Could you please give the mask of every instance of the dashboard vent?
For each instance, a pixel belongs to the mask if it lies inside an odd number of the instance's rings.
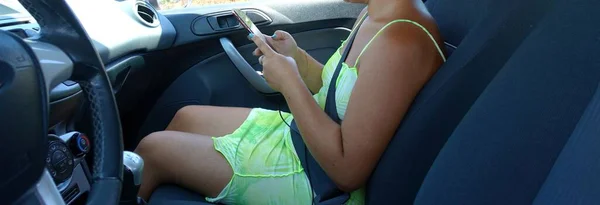
[[[69,202],[73,200],[80,192],[80,191],[77,185],[76,186],[70,189],[66,190],[63,192],[61,194],[65,202]]]
[[[135,5],[134,6],[134,12],[140,22],[145,25],[151,27],[156,27],[160,24],[156,10],[149,4],[145,1],[137,1]]]

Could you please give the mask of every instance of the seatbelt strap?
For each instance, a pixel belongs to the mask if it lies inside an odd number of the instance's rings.
[[[338,189],[336,184],[332,181],[307,149],[302,137],[298,132],[290,131],[292,140],[297,154],[306,173],[315,195],[313,199],[313,204],[322,205],[337,205],[345,203],[350,198],[350,194],[342,191]],[[346,46],[331,79],[329,88],[328,89],[325,111],[332,120],[339,124],[341,121],[339,118],[335,101],[335,90],[337,79],[341,71],[343,63],[347,57],[360,26],[367,17],[363,17],[352,32],[346,42]],[[290,130],[299,130],[294,119],[290,126]]]
[[[341,71],[343,64],[347,58],[357,33],[358,33],[358,29],[365,19],[367,14],[365,14],[365,18],[364,16],[357,25],[355,30],[352,33],[349,38],[346,42],[346,46],[338,63],[329,84],[326,100],[325,107],[325,111],[332,120],[339,124],[340,124],[341,120],[338,115],[336,103],[336,88],[337,80]]]

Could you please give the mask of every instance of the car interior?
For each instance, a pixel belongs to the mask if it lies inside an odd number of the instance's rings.
[[[283,96],[270,87],[259,73],[263,69],[251,52],[257,47],[245,37],[249,34],[231,13],[231,9],[242,9],[265,35],[283,29],[293,35],[299,46],[323,64],[348,35],[364,5],[348,3],[341,0],[260,0],[205,6],[189,6],[173,9],[157,9],[156,1],[134,0],[9,0],[0,2],[0,142],[2,147],[0,179],[0,204],[140,204],[136,196],[144,161],[132,152],[143,137],[153,132],[164,130],[178,109],[188,105],[206,105],[260,108],[289,111]],[[599,0],[425,0],[425,5],[436,21],[446,45],[447,60],[418,94],[372,174],[366,187],[366,204],[600,204],[600,57]],[[164,184],[155,190],[147,204],[210,204],[199,194],[176,185]]]

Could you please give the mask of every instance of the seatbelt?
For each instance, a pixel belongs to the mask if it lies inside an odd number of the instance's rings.
[[[307,148],[299,132],[290,131],[292,139],[297,154],[306,173],[312,188],[315,194],[313,198],[313,204],[324,205],[337,205],[345,203],[350,198],[350,194],[339,190],[337,186],[329,177],[310,153]],[[363,17],[352,32],[346,42],[346,46],[334,72],[329,85],[325,107],[326,114],[334,121],[340,125],[341,120],[338,115],[335,99],[336,83],[342,67],[343,63],[346,59],[351,48],[359,28],[366,18],[367,17]],[[299,130],[294,119],[290,126],[290,130]]]
[[[339,124],[340,124],[341,120],[338,115],[336,103],[336,88],[337,80],[341,71],[343,64],[346,60],[355,38],[358,31],[359,26],[361,25],[365,18],[361,18],[363,19],[357,24],[357,28],[346,42],[346,46],[331,79],[328,89],[325,106],[325,111],[332,120]]]

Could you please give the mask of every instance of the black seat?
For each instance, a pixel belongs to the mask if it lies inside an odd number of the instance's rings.
[[[154,191],[149,201],[149,205],[209,205],[214,204],[205,201],[204,197],[197,193],[190,190],[173,185],[162,185]]]
[[[600,80],[600,27],[596,26],[600,18],[600,13],[595,12],[600,6],[600,2],[592,0],[555,0],[549,12],[496,76],[473,105],[457,127],[436,159],[425,179],[414,204],[513,204],[600,204],[600,148],[600,95],[598,87]]]
[[[445,42],[447,55],[451,56],[457,47],[470,32],[473,29],[487,16],[491,8],[488,4],[492,1],[490,0],[429,0],[425,2],[428,10],[437,22],[441,34]],[[501,8],[497,8],[496,10],[501,10]]]
[[[531,32],[536,22],[541,18],[540,14],[528,12],[530,8],[545,0],[532,0],[528,1],[512,0],[490,1],[452,0],[431,0],[427,2],[444,35],[451,44],[457,44],[457,48],[447,61],[421,91],[415,100],[374,171],[368,184],[367,197],[368,204],[412,204],[423,180],[431,165],[448,138],[475,101],[527,35]],[[472,16],[468,18],[460,15],[466,15],[473,10]],[[466,6],[467,10],[462,10],[461,6]]]

